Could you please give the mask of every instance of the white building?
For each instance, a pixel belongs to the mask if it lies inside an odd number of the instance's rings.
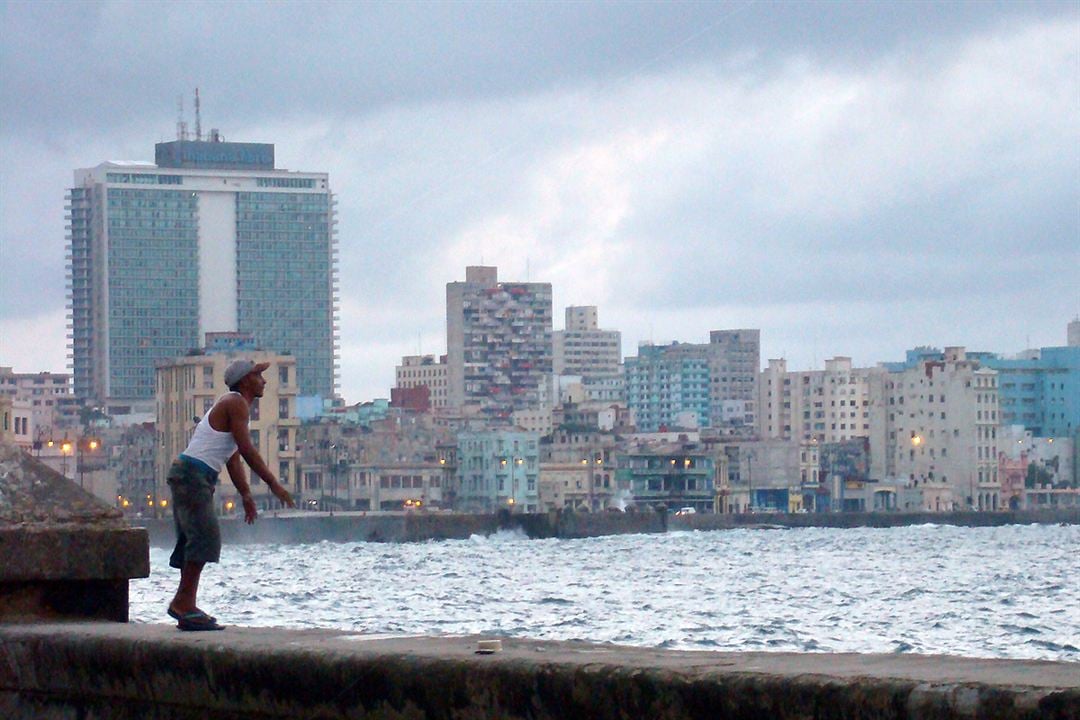
[[[989,510],[998,508],[998,446],[999,414],[997,372],[980,366],[977,361],[967,359],[963,347],[947,347],[942,360],[922,360],[915,366],[884,376],[886,402],[886,473],[889,478],[907,479],[911,484],[928,489],[939,486],[950,491],[954,507],[930,507],[935,510],[975,508]]]
[[[871,436],[875,378],[880,377],[884,371],[880,368],[853,368],[850,357],[836,357],[826,361],[825,370],[788,371],[785,359],[770,359],[767,367],[761,374],[759,397],[759,436],[766,439],[792,439],[830,443]]]
[[[295,356],[300,395],[333,398],[336,384],[336,234],[335,203],[326,172],[291,172],[275,168],[273,144],[224,142],[214,130],[209,140],[185,138],[155,145],[155,162],[108,162],[74,172],[74,185],[67,194],[70,337],[75,393],[114,416],[133,415],[154,408],[155,364],[199,347],[208,332],[249,333],[259,347]]]
[[[59,428],[58,413],[64,403],[73,399],[71,391],[71,378],[69,374],[45,372],[35,373],[15,373],[11,367],[0,367],[0,394],[9,397],[18,418],[16,439],[21,445],[51,439],[55,433],[58,437],[64,432]]]
[[[438,410],[448,407],[448,368],[445,355],[437,360],[434,355],[417,355],[415,356],[404,356],[400,365],[395,367],[395,387],[409,389],[419,387],[427,387],[429,391],[429,400],[431,408]]]

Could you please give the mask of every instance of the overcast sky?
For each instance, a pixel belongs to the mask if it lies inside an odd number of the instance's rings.
[[[153,143],[174,138],[179,94],[194,126],[191,96],[200,87],[203,129],[219,128],[228,140],[275,143],[279,168],[328,172],[339,201],[342,395],[350,402],[388,396],[397,362],[405,354],[445,352],[445,283],[463,278],[466,264],[498,265],[501,279],[552,282],[557,330],[566,305],[598,305],[602,327],[622,330],[626,355],[641,341],[706,342],[710,329],[761,328],[762,358],[787,357],[791,369],[820,368],[827,357],[849,355],[860,366],[897,358],[916,344],[957,345],[1006,353],[1065,342],[1065,324],[1080,312],[1080,11],[1077,2],[850,3],[800,2],[660,3],[56,2],[0,2],[0,363],[21,371],[66,370],[63,196],[75,169],[114,159],[153,160]]]

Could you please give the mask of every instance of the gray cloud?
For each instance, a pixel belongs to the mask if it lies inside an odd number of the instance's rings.
[[[230,139],[275,142],[281,167],[329,171],[340,202],[343,391],[352,400],[386,395],[400,354],[444,351],[444,283],[463,277],[465,264],[498,264],[503,278],[551,281],[559,319],[564,304],[600,304],[602,324],[622,329],[628,351],[644,339],[703,341],[712,327],[762,327],[766,356],[786,353],[795,368],[841,353],[865,363],[894,358],[916,343],[959,344],[1005,351],[1062,341],[1064,322],[1080,309],[1073,272],[1080,259],[1080,152],[1074,139],[1080,113],[1080,21],[1072,3],[815,3],[670,4],[26,3],[2,4],[5,41],[0,47],[0,152],[5,159],[0,236],[4,267],[20,267],[0,288],[0,364],[43,364],[50,354],[19,340],[35,322],[55,323],[63,308],[63,196],[73,169],[116,158],[150,159],[153,142],[172,136],[176,94],[202,87],[205,129],[219,126]],[[63,365],[63,346],[53,350],[54,369]]]

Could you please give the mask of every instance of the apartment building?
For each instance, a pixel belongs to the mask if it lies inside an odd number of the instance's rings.
[[[755,329],[711,331],[708,344],[673,343],[666,345],[640,344],[637,357],[626,358],[627,401],[639,430],[651,433],[665,427],[690,427],[685,418],[693,418],[692,426],[722,429],[734,436],[752,436],[757,430],[757,389],[759,381],[760,331]]]
[[[553,361],[555,374],[580,385],[583,402],[625,402],[625,383],[621,361],[621,332],[614,330],[600,329],[598,325],[598,312],[596,306],[570,306],[565,309],[565,328],[553,333]]]
[[[621,499],[624,503],[629,497],[629,487],[620,489],[617,485],[616,476],[618,445],[614,434],[587,430],[555,430],[541,445],[540,498],[542,510],[569,508],[578,511],[601,511],[617,503]]]
[[[508,423],[514,410],[533,409],[552,404],[553,351],[552,346],[552,291],[550,283],[515,282],[499,282],[497,268],[489,266],[466,267],[466,281],[447,283],[447,401],[450,408],[467,414],[476,413],[491,421]]]
[[[175,358],[159,364],[156,375],[157,451],[155,457],[155,474],[158,495],[163,498],[168,494],[163,485],[169,466],[184,449],[201,417],[210,410],[217,398],[228,391],[224,381],[224,369],[234,360],[242,358],[271,363],[262,376],[267,380],[263,396],[255,400],[251,408],[250,429],[252,441],[270,468],[276,471],[282,484],[298,498],[302,495],[297,468],[296,435],[300,422],[295,410],[298,391],[297,358],[265,351],[239,351],[206,353]],[[254,498],[262,509],[277,507],[277,502],[258,478],[253,478],[251,484]],[[226,476],[216,497],[223,510],[230,501],[237,507],[238,497]]]
[[[880,368],[853,368],[851,358],[838,356],[825,361],[825,370],[789,371],[785,359],[770,359],[767,368],[761,372],[759,395],[760,413],[758,427],[759,437],[767,439],[793,439],[805,442],[813,440],[819,443],[835,443],[872,435],[874,410],[880,410],[881,398],[875,389],[885,371]]]
[[[437,359],[434,355],[417,355],[415,356],[404,356],[400,365],[395,367],[395,387],[405,389],[424,387],[428,388],[428,404],[430,408],[438,411],[448,407],[448,371],[447,358],[444,354]]]
[[[0,366],[0,395],[10,398],[13,411],[19,419],[18,423],[13,423],[17,442],[28,449],[32,445],[62,434],[66,421],[62,416],[74,401],[70,374],[46,372],[30,373],[15,373],[11,367]]]
[[[457,442],[457,479],[455,509],[470,512],[496,512],[502,510],[513,512],[537,512],[539,507],[539,485],[540,459],[539,436],[535,433],[511,429],[476,431],[471,430],[459,432]]]
[[[972,507],[983,511],[1000,508],[1000,484],[998,474],[998,436],[1000,421],[998,373],[967,357],[964,347],[946,347],[940,359],[923,357],[912,366],[895,367],[883,378],[886,401],[886,476],[905,479],[928,492],[937,486],[948,493],[933,493],[928,510],[945,510]]]

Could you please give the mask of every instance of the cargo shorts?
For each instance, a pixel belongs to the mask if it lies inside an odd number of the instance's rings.
[[[220,529],[214,507],[214,496],[218,475],[203,463],[181,456],[171,466],[166,479],[172,493],[172,504],[176,538],[176,544],[169,561],[170,566],[179,569],[187,562],[218,562],[220,557],[221,541]]]

